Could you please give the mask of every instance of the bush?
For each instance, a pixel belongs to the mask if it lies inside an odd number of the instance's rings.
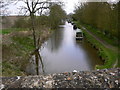
[[[13,27],[18,28],[28,28],[29,26],[29,21],[24,18],[19,18],[19,19],[15,21],[15,23]]]

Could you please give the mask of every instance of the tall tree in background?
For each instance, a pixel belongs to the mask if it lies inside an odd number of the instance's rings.
[[[58,26],[58,25],[62,23],[62,20],[64,20],[66,16],[66,14],[64,10],[62,9],[60,5],[56,4],[50,7],[50,17],[49,15],[50,19],[50,26],[52,29],[56,29]]]
[[[40,33],[37,38],[37,32],[36,28],[37,30],[36,25],[36,15],[35,15],[38,11],[40,16],[41,14],[42,16],[42,13],[44,9],[48,9],[54,5],[55,4],[60,2],[51,2],[51,0],[45,0],[41,2],[40,0],[26,0],[25,4],[26,4],[27,7],[24,7],[24,10],[25,8],[27,13],[28,11],[31,19],[31,28],[33,33],[33,37],[35,49],[35,55],[36,65],[37,63],[36,67],[37,65],[36,70],[38,75],[39,73],[39,66],[38,68],[39,64],[39,59],[40,59],[42,66],[42,68],[44,68],[43,65],[44,67],[41,56],[39,52],[39,48],[41,45],[40,41],[41,37],[40,39]],[[57,16],[60,16],[62,15],[60,14],[62,10],[61,8],[57,8],[60,13],[59,14],[55,13],[58,15],[55,17],[52,15],[52,17],[56,18],[60,19],[62,17],[58,18]],[[42,69],[43,71],[44,74],[44,69]],[[53,11],[55,10],[50,10]],[[50,14],[51,16],[51,13]]]
[[[27,6],[28,7],[24,7],[24,10],[25,8],[27,13],[28,11],[31,19],[31,28],[33,33],[34,45],[37,50],[39,46],[38,44],[37,46],[37,41],[38,39],[36,37],[35,22],[35,18],[36,18],[35,14],[39,11],[41,16],[43,9],[45,9],[50,8],[48,6],[44,6],[47,2],[48,4],[47,0],[43,1],[45,2],[40,2],[40,0],[31,0],[33,1],[29,0],[25,0],[27,1],[25,2]],[[40,38],[40,37],[39,36],[39,38]]]
[[[43,64],[41,56],[39,52],[39,49],[43,40],[43,38],[41,38],[43,35],[43,32],[46,30],[47,32],[47,29],[49,30],[49,28],[48,28],[43,29],[45,25],[43,24],[48,24],[48,22],[56,22],[56,20],[58,21],[55,26],[59,26],[57,25],[60,24],[61,19],[59,18],[63,18],[62,14],[60,13],[64,12],[61,7],[62,6],[58,6],[63,3],[62,2],[49,0],[22,0],[20,1],[25,3],[25,5],[24,6],[20,6],[20,8],[19,8],[21,12],[22,16],[23,14],[26,15],[27,13],[27,17],[28,15],[30,19],[28,19],[30,23],[29,22],[29,27],[32,32],[33,39],[34,49],[35,49],[33,53],[34,53],[36,64],[36,71],[38,75],[39,73],[39,60],[41,61],[42,67],[43,69]],[[2,5],[0,5],[0,9],[1,8],[8,6],[10,4],[10,6],[12,2],[13,3],[17,4],[19,1],[20,0],[16,1],[12,0],[12,1],[10,0],[10,3],[4,2],[1,2],[0,0],[0,3],[2,3]],[[25,22],[24,24],[20,24],[23,23],[24,19],[22,20],[17,21],[17,25],[19,25],[16,27],[22,27],[20,26],[24,27]],[[48,15],[48,16],[43,15],[43,13],[47,8],[48,12],[49,10],[50,12]],[[55,5],[58,10],[50,9],[52,8],[54,7]],[[51,28],[54,27],[50,24],[49,24]],[[53,20],[52,19],[53,17],[57,19]],[[52,12],[54,12],[54,13],[50,13]],[[46,33],[44,33],[44,34],[48,34]],[[41,34],[42,31],[42,36]],[[44,68],[43,71],[44,73]],[[38,27],[39,25],[40,27]],[[57,15],[54,15],[55,14]],[[43,21],[40,21],[41,20]],[[40,25],[41,23],[41,26]]]
[[[113,4],[105,2],[86,2],[88,3],[83,3],[79,5],[75,11],[75,15],[74,13],[73,18],[83,23],[88,24],[96,28],[100,29],[101,32],[105,33],[105,35],[112,37],[110,38],[117,37],[118,35],[117,25],[118,21],[118,2],[117,4]]]

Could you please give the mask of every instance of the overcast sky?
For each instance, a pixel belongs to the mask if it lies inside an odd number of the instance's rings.
[[[64,8],[67,14],[72,13],[73,13],[75,5],[77,5],[79,3],[77,2],[81,0],[63,0],[67,2],[65,2],[65,7]]]
[[[102,2],[100,1],[104,2],[107,1],[112,2],[116,2],[117,1],[118,2],[120,0],[58,0],[61,1],[65,3],[65,6],[63,7],[67,14],[72,13],[73,13],[75,7],[78,3],[79,2],[88,2],[86,1],[95,2],[97,1]],[[18,14],[20,10],[17,8],[20,8],[20,6],[24,6],[25,5],[24,2],[20,1],[16,4],[17,5],[12,4],[8,6],[8,10],[10,15],[17,15]],[[56,1],[58,1],[56,0],[54,0]]]

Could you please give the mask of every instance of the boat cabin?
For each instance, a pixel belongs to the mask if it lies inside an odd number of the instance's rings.
[[[83,32],[79,29],[77,29],[76,34],[76,40],[82,40],[83,38]]]

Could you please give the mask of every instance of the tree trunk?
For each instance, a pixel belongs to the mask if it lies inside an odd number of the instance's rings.
[[[37,49],[35,52],[35,56],[36,66],[36,74],[39,75],[39,57]]]
[[[31,25],[33,26],[31,26],[33,34],[34,45],[35,49],[35,55],[36,67],[36,72],[38,76],[39,74],[39,56],[37,52],[38,52],[37,49],[36,37],[35,26],[35,18],[34,13],[32,13],[30,14],[31,20]]]
[[[34,13],[31,13],[30,15],[31,19],[32,29],[33,33],[33,37],[35,49],[37,48],[36,42],[36,38],[35,27],[35,18]]]

